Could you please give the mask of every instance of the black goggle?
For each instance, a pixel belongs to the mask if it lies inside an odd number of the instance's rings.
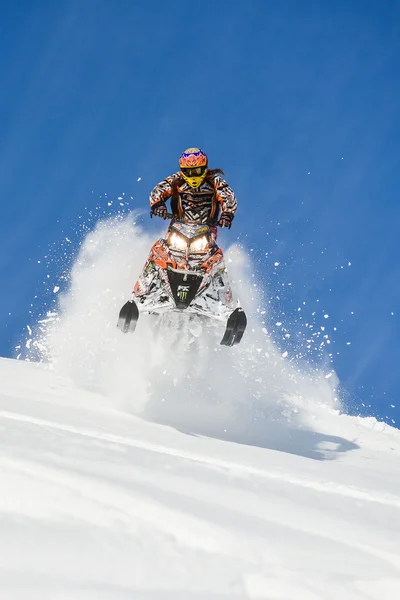
[[[199,167],[181,168],[182,173],[188,177],[199,176],[203,175],[207,169],[207,167],[205,166],[201,166]]]

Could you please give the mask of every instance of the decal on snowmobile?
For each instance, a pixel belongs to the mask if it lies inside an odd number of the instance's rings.
[[[148,264],[146,268],[145,266],[145,273],[147,274],[153,271],[154,269],[154,263],[151,261],[150,260]]]
[[[190,286],[185,286],[179,285],[177,289],[177,294],[181,301],[185,301],[187,299],[188,293],[190,289]]]

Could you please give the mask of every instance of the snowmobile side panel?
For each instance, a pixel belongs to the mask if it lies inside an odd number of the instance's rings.
[[[139,317],[139,313],[138,308],[134,300],[130,300],[124,304],[120,311],[117,326],[123,333],[133,332],[135,330],[137,322]]]

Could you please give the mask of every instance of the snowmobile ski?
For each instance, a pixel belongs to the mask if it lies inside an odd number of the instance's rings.
[[[119,315],[117,326],[123,333],[134,332],[139,317],[139,313],[138,308],[134,300],[130,299],[132,300],[127,301],[121,309]]]
[[[225,333],[220,343],[222,345],[228,346],[232,346],[240,343],[247,325],[247,319],[245,313],[242,308],[238,307],[231,314],[228,319],[226,327]]]

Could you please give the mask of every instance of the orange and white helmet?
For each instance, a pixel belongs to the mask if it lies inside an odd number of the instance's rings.
[[[208,160],[207,155],[198,148],[188,148],[181,154],[179,161],[180,170],[185,181],[193,188],[198,188],[206,177],[208,164]]]

